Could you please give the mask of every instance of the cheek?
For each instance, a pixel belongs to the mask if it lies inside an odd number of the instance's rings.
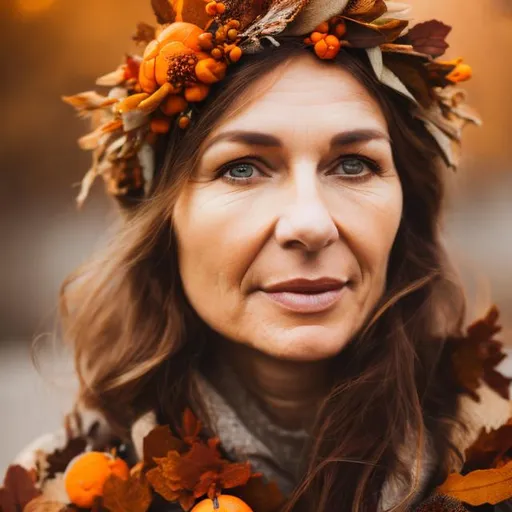
[[[222,197],[207,188],[194,190],[192,187],[181,195],[174,210],[174,227],[177,240],[180,274],[185,292],[192,305],[206,322],[231,321],[241,314],[243,304],[240,285],[247,268],[250,264],[250,251],[248,247],[252,238],[249,212],[238,209],[237,215],[233,215],[233,198]],[[231,204],[231,208],[226,205]]]

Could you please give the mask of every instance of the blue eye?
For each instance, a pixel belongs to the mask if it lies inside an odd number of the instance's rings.
[[[247,179],[252,177],[254,173],[254,168],[251,164],[241,163],[240,164],[236,164],[227,169],[224,174],[227,178],[236,179]],[[233,173],[229,176],[228,173]]]
[[[363,161],[359,159],[352,158],[350,159],[346,159],[341,162],[341,166],[345,174],[352,175],[357,175],[363,173],[366,167]]]

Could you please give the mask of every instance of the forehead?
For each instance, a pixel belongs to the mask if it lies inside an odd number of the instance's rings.
[[[317,133],[323,134],[351,130],[363,129],[378,130],[387,134],[387,123],[379,106],[369,93],[352,75],[349,71],[332,62],[324,62],[312,55],[306,53],[287,62],[248,86],[243,96],[236,100],[227,111],[210,135],[212,137],[225,131],[239,129],[263,131],[284,136],[296,137],[305,134],[309,137]]]

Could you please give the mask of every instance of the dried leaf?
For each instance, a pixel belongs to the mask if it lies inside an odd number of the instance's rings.
[[[405,53],[387,52],[383,54],[384,60],[384,64],[400,79],[415,98],[423,107],[428,109],[434,101],[435,97],[429,82],[429,76],[424,64],[424,60],[414,55],[410,55]]]
[[[164,457],[171,451],[176,451],[181,454],[185,451],[186,447],[185,443],[172,435],[169,426],[157,426],[144,438],[143,443],[144,463],[146,468],[152,468],[156,466],[154,458]]]
[[[202,428],[201,422],[197,419],[189,407],[183,412],[183,421],[182,419],[183,427],[180,432],[181,437],[186,443],[191,445],[198,440],[198,436]]]
[[[66,510],[67,506],[65,503],[50,500],[44,496],[40,496],[30,501],[24,508],[22,512],[61,512]]]
[[[286,28],[288,24],[292,22],[306,4],[308,0],[273,0],[270,4],[268,11],[249,26],[239,36],[250,39],[266,35],[275,35],[280,33]]]
[[[176,19],[176,12],[170,0],[151,0],[151,5],[157,20],[159,24],[173,23]]]
[[[3,488],[0,488],[0,510],[3,512],[17,512],[25,507],[32,500],[41,495],[41,492],[35,486],[35,479],[33,474],[19,465],[12,465],[8,467],[4,480]]]
[[[453,497],[471,505],[476,506],[486,504],[490,504],[494,505],[506,500],[512,498],[512,461],[504,466],[496,469],[481,470],[477,470],[463,476],[453,472],[442,485],[436,489],[438,493]]]
[[[84,452],[87,445],[87,441],[84,438],[78,437],[77,438],[69,439],[65,447],[61,449],[57,449],[47,456],[47,470],[48,478],[54,478],[57,473],[63,473],[71,460],[78,455]]]
[[[345,21],[347,30],[345,38],[354,48],[370,48],[378,46],[386,42],[386,36],[381,32],[377,26],[352,19],[346,18]]]
[[[206,13],[204,0],[172,0],[175,9],[177,13],[177,19],[181,19],[183,21],[194,24],[204,29],[211,20],[211,17]]]
[[[501,396],[509,400],[509,386],[512,380],[497,372],[495,368],[506,356],[502,349],[504,344],[494,339],[494,335],[501,331],[501,326],[497,323],[499,315],[497,308],[493,306],[484,318],[475,322],[469,326],[465,337],[454,337],[447,340],[448,350],[450,350],[453,369],[455,379],[460,389],[479,401],[476,391],[482,380]]]
[[[382,16],[387,12],[387,7],[384,0],[355,0],[357,1],[350,2],[342,14],[345,16],[363,21],[369,22],[373,21]]]
[[[285,497],[281,492],[275,482],[266,482],[262,476],[253,476],[246,485],[235,490],[233,494],[245,501],[251,508],[255,512],[277,512],[281,507],[285,501]]]
[[[488,431],[487,433],[483,427],[479,436],[475,442],[466,450],[465,455],[466,459],[464,467],[465,470],[487,469],[500,467],[512,460],[512,417],[506,424],[495,430]]]
[[[141,22],[140,21],[137,25],[135,34],[132,36],[132,40],[138,44],[145,45],[149,44],[156,36],[156,31],[154,27],[148,24]]]
[[[449,46],[445,39],[451,30],[451,27],[437,20],[430,20],[416,25],[406,34],[405,39],[407,43],[412,45],[416,51],[430,55],[435,58],[442,56]]]
[[[104,484],[103,491],[103,506],[111,512],[146,512],[151,504],[152,495],[148,484],[139,476],[132,476],[128,479],[124,480],[112,474]]]
[[[117,102],[117,100],[103,96],[93,91],[89,91],[71,96],[62,96],[62,100],[71,105],[79,112],[98,109],[108,107]]]

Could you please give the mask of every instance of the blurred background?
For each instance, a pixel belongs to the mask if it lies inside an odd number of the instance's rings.
[[[127,1],[123,0],[3,0],[0,4],[1,61],[5,64],[0,85],[0,162],[1,166],[0,205],[1,260],[0,276],[0,408],[3,417],[0,429],[0,474],[21,448],[38,435],[60,427],[61,417],[71,406],[75,385],[68,355],[58,344],[51,348],[59,286],[65,276],[104,243],[106,228],[116,220],[116,212],[103,193],[101,182],[97,183],[83,209],[77,212],[74,199],[78,192],[77,186],[90,163],[90,154],[78,150],[76,139],[85,133],[86,124],[75,117],[72,108],[62,103],[59,97],[91,89],[95,78],[116,68],[125,52],[133,50],[131,36],[137,21],[154,22],[149,0]],[[453,26],[447,58],[462,56],[473,66],[475,78],[465,85],[471,102],[485,119],[483,128],[468,127],[466,134],[463,164],[457,175],[451,177],[446,222],[447,242],[466,283],[471,304],[470,316],[481,315],[493,301],[501,309],[504,328],[502,339],[512,347],[512,178],[511,98],[512,67],[508,64],[512,47],[512,0],[410,0],[417,21],[435,18]],[[35,339],[51,349],[41,351],[39,372],[35,369],[30,358],[30,344]]]

